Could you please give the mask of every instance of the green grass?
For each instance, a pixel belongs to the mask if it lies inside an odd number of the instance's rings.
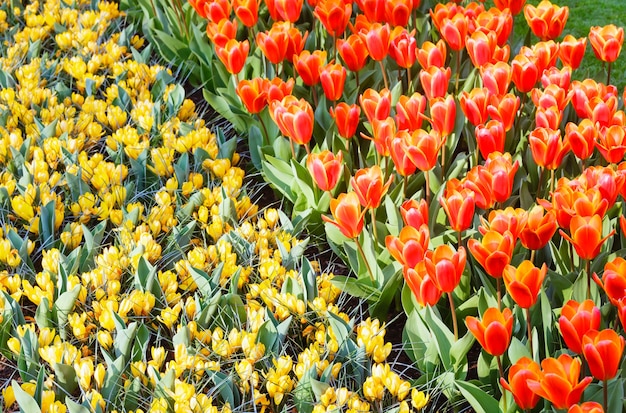
[[[557,41],[561,40],[567,34],[571,34],[577,38],[588,37],[590,26],[604,26],[612,23],[619,27],[626,28],[626,1],[622,0],[554,0],[553,3],[563,6],[568,6],[570,13],[564,32]],[[585,56],[581,65],[574,73],[574,79],[581,80],[589,77],[606,84],[606,67],[594,55],[591,45],[588,40]],[[617,86],[620,95],[626,85],[626,50],[623,49],[618,59],[613,65],[611,76],[611,83]],[[517,17],[515,23],[515,36],[519,38],[526,35],[528,28],[522,12]],[[528,0],[527,4],[537,5],[541,0]],[[531,34],[531,42],[536,43],[539,39]]]

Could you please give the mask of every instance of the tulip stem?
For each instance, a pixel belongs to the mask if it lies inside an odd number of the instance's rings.
[[[264,134],[264,143],[269,143],[269,134],[264,121],[263,120],[262,115],[261,117],[260,112],[257,116],[261,124]]]
[[[371,218],[372,230],[374,238],[375,244],[377,247],[378,245],[378,238],[377,234],[376,223],[375,208],[371,208],[370,210]]]
[[[458,93],[459,79],[460,81],[461,71],[461,58],[462,52],[460,49],[457,54],[457,59],[456,61],[457,65],[457,69],[455,87],[455,94]]]
[[[404,175],[403,178],[403,197],[406,198],[407,198],[407,194],[408,180],[408,175]]]
[[[501,278],[497,278],[497,300],[498,308],[501,312]]]
[[[496,358],[500,375],[501,379],[502,378],[504,377],[504,373],[501,358],[501,356],[496,356]],[[504,404],[506,407],[507,405],[506,390],[505,392],[503,388],[502,392]]]
[[[410,94],[412,89],[412,84],[411,69],[409,68],[406,69],[407,77],[407,90],[408,94]]]
[[[451,290],[449,293],[448,291],[448,296],[450,305],[451,313],[453,324],[453,329],[454,333],[455,341],[458,341],[458,326],[456,313],[454,301],[453,296]]]
[[[586,261],[587,289],[587,299],[590,299],[591,297],[591,291],[590,293],[591,287],[591,273],[590,275],[591,267],[591,260],[589,259],[587,260]]]
[[[384,84],[386,89],[390,88],[389,87],[388,79],[387,76],[385,68],[381,59],[379,62],[383,76]]]
[[[610,86],[611,72],[612,66],[612,62],[610,62],[608,63],[607,76],[607,86]],[[606,409],[605,410],[606,412]]]
[[[429,171],[424,171],[425,176],[426,196],[426,200],[428,205],[430,205],[430,182]]]
[[[603,382],[603,402],[604,412],[608,412],[608,380],[605,379]],[[610,67],[610,62],[609,64],[609,69]]]
[[[361,256],[364,261],[372,283],[372,286],[376,287],[376,284],[375,279],[368,261],[366,257],[363,249],[359,241],[358,236],[355,239],[356,244],[359,252]]]
[[[534,355],[532,337],[532,330],[530,313],[530,309],[526,308],[527,327],[528,333],[528,340],[531,356],[534,360]]]
[[[551,169],[551,180],[550,189],[550,193],[554,193],[555,185],[555,170],[553,169]]]
[[[534,265],[535,254],[536,256],[536,250],[531,250],[530,262],[531,261]]]
[[[457,231],[457,240],[458,244],[457,251],[462,245],[462,233],[461,231]]]

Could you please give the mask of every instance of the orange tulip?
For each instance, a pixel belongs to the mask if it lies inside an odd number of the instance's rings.
[[[445,42],[441,39],[435,44],[429,41],[423,43],[421,48],[417,49],[416,54],[417,60],[424,70],[428,70],[431,66],[440,67],[444,67],[446,62],[447,50]]]
[[[594,272],[593,277],[596,282],[605,292],[611,303],[615,304],[616,306],[618,301],[626,298],[626,260],[621,257],[617,257],[605,264],[604,271],[601,280]]]
[[[583,392],[592,380],[592,377],[586,377],[579,381],[581,363],[578,358],[574,359],[567,354],[563,354],[556,358],[546,358],[541,363],[542,370],[538,380],[528,380],[528,387],[536,394],[552,403],[553,407],[557,409],[566,409],[579,402]]]
[[[433,251],[427,251],[425,255],[424,262],[426,270],[437,286],[442,291],[446,293],[450,293],[458,286],[466,264],[466,253],[464,247],[460,246],[458,251],[454,251],[449,245],[440,245]]]
[[[559,230],[560,234],[572,244],[580,258],[588,260],[595,258],[599,254],[601,246],[608,238],[614,234],[615,230],[612,230],[606,237],[602,238],[602,218],[598,215],[594,215],[590,217],[585,217],[576,215],[571,218],[570,227],[571,237],[562,230]]]
[[[488,107],[490,99],[490,91],[486,88],[475,88],[470,92],[462,91],[459,102],[462,110],[469,122],[475,126],[483,124],[487,121],[488,115],[487,107]]]
[[[551,170],[554,170],[560,167],[563,159],[570,150],[569,141],[561,139],[560,130],[555,130],[547,128],[539,127],[531,132],[528,139],[532,155],[535,162],[538,166]]]
[[[336,157],[332,152],[325,150],[316,154],[312,152],[307,159],[307,167],[317,186],[323,191],[329,191],[334,188],[341,177],[343,166],[343,152],[340,152]]]
[[[228,41],[224,47],[215,46],[215,52],[220,60],[224,65],[228,72],[232,74],[237,74],[242,70],[249,52],[249,43],[247,39],[242,42],[233,39]]]
[[[259,0],[232,0],[232,6],[236,16],[246,27],[250,28],[255,26],[258,20],[258,16]]]
[[[577,404],[571,406],[568,410],[568,413],[605,413],[603,408],[601,404],[596,402],[585,402],[579,405]]]
[[[434,281],[426,271],[424,262],[421,262],[414,267],[403,267],[403,275],[407,284],[420,305],[425,306],[435,306],[441,297],[442,291],[438,288]]]
[[[227,0],[211,0],[204,2],[197,2],[204,6],[205,18],[214,23],[218,23],[224,19],[230,19],[231,11],[231,2]]]
[[[531,94],[531,98],[535,106],[546,109],[556,107],[559,112],[563,111],[571,99],[571,93],[555,84],[550,84],[542,90],[537,88],[532,89]]]
[[[357,72],[363,68],[369,55],[364,43],[360,36],[356,34],[351,34],[346,40],[337,38],[336,47],[345,65],[353,72]]]
[[[457,232],[461,232],[467,229],[472,225],[475,209],[474,192],[466,188],[459,187],[458,184],[449,179],[444,192],[444,196],[440,199],[440,203],[446,214],[451,228]]]
[[[372,123],[374,119],[383,120],[389,117],[391,110],[391,94],[389,90],[385,88],[379,92],[371,88],[360,94],[359,101],[362,109],[369,122]]]
[[[582,340],[584,335],[588,332],[599,328],[601,320],[601,313],[592,300],[586,300],[580,303],[570,299],[561,309],[561,315],[559,319],[559,329],[567,347],[576,354],[582,354]]]
[[[293,78],[288,79],[287,81],[284,81],[280,78],[276,77],[270,81],[266,81],[264,84],[264,89],[267,95],[268,104],[275,100],[281,101],[285,96],[291,95],[295,82]]]
[[[512,256],[515,242],[513,235],[509,232],[505,232],[505,234],[501,234],[496,231],[488,230],[484,235],[481,241],[474,239],[468,240],[468,247],[473,256],[490,276],[497,278],[501,278],[505,267],[509,264]]]
[[[512,80],[518,90],[522,93],[527,93],[533,88],[539,79],[542,72],[539,69],[536,59],[532,59],[524,55],[517,55],[511,63],[512,71]]]
[[[412,132],[421,128],[427,101],[425,96],[424,96],[416,92],[409,97],[404,95],[401,95],[396,105],[396,114],[395,119],[398,130],[405,130]]]
[[[610,163],[618,163],[622,161],[626,152],[626,127],[621,125],[614,125],[609,127],[605,127],[601,129],[596,142],[596,146],[605,160]]]
[[[329,64],[320,69],[320,81],[326,98],[330,101],[336,101],[340,99],[343,94],[343,91],[347,73],[346,69],[340,64]]]
[[[594,53],[599,60],[610,63],[616,61],[621,51],[621,48],[624,41],[624,30],[620,26],[619,28],[612,24],[603,27],[595,26],[590,28],[589,39]]]
[[[274,5],[277,13],[280,17],[280,20],[289,22],[294,23],[299,19],[303,5],[303,0],[274,0]]]
[[[349,238],[353,239],[358,237],[362,231],[364,224],[363,215],[358,197],[354,192],[340,194],[338,198],[330,200],[330,209],[334,220],[324,215],[321,216],[323,220],[334,225],[339,228],[343,235]]]
[[[314,116],[312,107],[306,100],[302,99],[299,100],[292,95],[284,97],[281,101],[275,100],[270,103],[270,115],[279,128],[282,134],[290,139],[297,144],[304,145],[308,143],[312,136],[314,124]]]
[[[575,71],[580,65],[585,53],[587,38],[583,38],[577,39],[568,33],[560,43],[558,55],[563,64],[570,67]]]
[[[550,39],[549,41],[541,41],[536,43],[529,49],[523,47],[520,53],[525,54],[531,58],[535,57],[536,64],[539,70],[540,76],[545,70],[555,66],[558,55],[558,49],[559,45]]]
[[[572,82],[571,88],[573,93],[572,98],[572,104],[578,116],[582,118],[591,118],[599,103],[591,103],[596,100],[603,103],[606,108],[602,108],[606,113],[603,117],[594,116],[594,118],[601,122],[601,126],[608,126],[608,122],[612,117],[616,110],[617,102],[617,90],[613,85],[608,86],[596,82],[592,79],[585,79],[583,82],[577,81]]]
[[[428,225],[429,221],[428,217],[429,217],[428,205],[425,199],[418,201],[414,199],[411,199],[404,201],[400,208],[400,211],[405,225],[414,227],[419,228],[424,224]]]
[[[468,20],[463,14],[458,13],[450,18],[444,18],[438,28],[440,32],[441,36],[452,50],[459,51],[465,47],[465,42],[468,31]]]
[[[421,84],[424,90],[425,95],[429,101],[435,98],[443,97],[446,95],[450,80],[451,74],[451,70],[448,66],[447,68],[432,66],[426,70],[421,70],[419,75]]]
[[[560,125],[562,118],[562,111],[559,111],[557,107],[555,106],[549,108],[537,107],[535,114],[535,126],[537,129],[558,130],[560,135]],[[562,141],[566,143],[566,140]]]
[[[349,22],[352,12],[352,1],[342,0],[319,0],[315,7],[314,15],[321,23],[331,37],[339,37],[343,34]]]
[[[386,236],[385,241],[386,246],[391,255],[404,267],[413,268],[424,259],[425,254],[428,249],[430,238],[429,230],[427,225],[422,225],[419,229],[409,226],[403,227],[397,237],[390,235]]]
[[[373,23],[368,30],[360,30],[359,35],[364,43],[371,58],[376,61],[382,61],[387,56],[389,47],[390,37],[390,28],[388,24]]]
[[[542,0],[536,8],[530,4],[526,5],[524,9],[524,15],[529,26],[532,32],[543,41],[548,40],[553,40],[560,36],[566,24],[569,14],[568,6],[560,7],[547,0]]]
[[[385,0],[356,0],[359,10],[363,12],[368,21],[373,22],[383,22],[385,19]]]
[[[493,210],[489,213],[488,221],[483,223],[479,228],[479,233],[484,234],[489,230],[495,231],[501,234],[505,234],[507,231],[510,232],[514,240],[518,240],[519,234],[525,226],[527,221],[528,215],[526,210],[519,208],[506,207],[505,209]]]
[[[361,133],[361,136],[367,139],[370,139],[374,141],[375,148],[378,154],[385,157],[390,155],[390,148],[393,140],[396,136],[396,129],[395,121],[390,117],[383,120],[373,119],[372,126],[373,137],[371,138]]]
[[[512,70],[510,65],[505,62],[498,62],[491,64],[486,64],[480,67],[480,72],[484,87],[488,89],[492,95],[501,96],[505,95],[507,93],[512,77]]]
[[[506,9],[501,11],[496,8],[489,9],[491,10],[481,12],[475,19],[474,22],[476,25],[476,31],[490,31],[496,34],[496,42],[498,46],[504,46],[508,39],[513,28],[513,17],[510,11]]]
[[[520,13],[526,1],[527,0],[494,0],[494,4],[499,10],[503,10],[508,8],[514,16]]]
[[[539,205],[535,205],[528,214],[526,224],[520,233],[520,239],[523,246],[528,249],[533,250],[538,250],[544,247],[556,232],[557,224],[554,212],[550,211],[544,214],[544,208]]]
[[[408,156],[406,152],[406,135],[410,135],[408,131],[404,130],[397,133],[396,134],[391,141],[389,145],[389,152],[397,173],[401,176],[407,177],[415,173],[417,168]]]
[[[392,25],[394,27],[406,27],[411,16],[411,12],[416,8],[419,7],[420,0],[398,0],[394,1],[385,1],[385,21]]]
[[[374,167],[359,169],[350,180],[350,184],[355,193],[357,194],[359,201],[364,208],[377,208],[380,204],[382,198],[386,193],[393,180],[393,175],[388,179],[386,183],[383,182],[383,174],[381,168],[377,165],[372,166]]]
[[[210,4],[210,0],[189,0],[190,5],[194,8],[197,13],[204,19],[208,19],[207,8],[209,2]]]
[[[509,346],[512,334],[513,322],[513,316],[510,308],[505,308],[502,312],[497,308],[492,307],[487,309],[483,315],[481,320],[471,316],[466,317],[465,321],[468,329],[479,342],[482,348],[488,353],[493,356],[500,356],[505,353]]]
[[[533,360],[527,357],[523,357],[510,367],[508,374],[509,383],[501,376],[500,381],[503,388],[508,391],[513,395],[516,405],[523,410],[531,410],[535,407],[539,400],[539,396],[532,392],[528,386],[528,380],[538,380],[540,376],[541,372],[539,365]]]
[[[312,53],[307,50],[303,50],[300,54],[293,57],[293,64],[297,72],[306,86],[313,86],[319,83],[320,71],[325,64],[327,55],[325,51],[316,50]]]
[[[624,184],[626,180],[626,176],[622,173],[614,170],[609,166],[605,167],[599,166],[587,167],[583,172],[578,179],[587,190],[594,188],[600,192],[602,199],[605,199],[608,203],[608,208],[610,209],[616,201],[619,194],[623,189]]]
[[[595,147],[595,142],[598,135],[598,130],[590,119],[583,119],[577,126],[575,123],[569,122],[566,126],[566,138],[569,143],[572,151],[579,159],[586,160],[592,155]]]
[[[353,137],[360,121],[360,114],[361,110],[359,106],[355,104],[349,105],[345,102],[341,102],[334,107],[329,108],[331,116],[335,121],[339,135],[345,139],[349,139]]]
[[[520,98],[513,93],[509,93],[501,97],[492,94],[488,108],[488,112],[492,119],[501,122],[505,132],[507,132],[512,129],[520,104]]]
[[[491,120],[485,124],[479,124],[475,129],[475,134],[477,145],[483,159],[486,159],[492,152],[503,152],[505,146],[506,134],[502,122],[497,120]]]
[[[543,71],[541,78],[542,87],[546,88],[552,84],[559,86],[562,90],[570,90],[572,68],[568,66],[564,66],[563,68],[559,69],[556,67],[552,67]],[[569,96],[569,97],[571,101],[571,96]]]
[[[461,6],[450,2],[446,3],[437,3],[434,9],[431,8],[430,11],[431,18],[434,26],[439,30],[443,23],[444,19],[450,19],[458,14],[463,15],[465,9]]]
[[[622,327],[626,329],[626,298],[621,298],[623,299],[618,300],[616,304],[618,314]]]
[[[232,39],[236,40],[237,28],[237,20],[232,21],[228,19],[222,19],[219,23],[209,22],[208,21],[206,31],[208,37],[215,46],[225,47],[227,42]]]
[[[456,118],[456,104],[452,95],[447,95],[446,98],[437,98],[429,100],[431,121],[432,129],[437,132],[443,137],[446,137],[451,134],[454,130]]]
[[[486,210],[491,208],[495,202],[492,191],[492,177],[483,165],[478,165],[470,170],[462,182],[462,187],[471,190],[474,194],[474,200],[476,207]]]
[[[583,337],[582,343],[583,347],[582,349],[584,357],[587,361],[591,373],[597,380],[606,381],[614,378],[621,364],[621,360],[625,344],[624,338],[615,331],[611,329],[605,329],[601,331],[592,330],[586,333]]]
[[[536,303],[542,284],[547,272],[547,267],[545,262],[540,269],[534,266],[531,261],[525,260],[516,268],[510,265],[504,268],[503,277],[507,291],[516,304],[525,309],[528,309]]]
[[[437,163],[439,152],[445,142],[445,138],[441,138],[437,132],[433,131],[429,133],[421,129],[418,129],[411,133],[405,131],[401,131],[397,134],[402,138],[403,148],[407,156],[416,167],[421,171],[428,171],[434,168]]]
[[[502,203],[509,199],[511,194],[516,173],[519,168],[519,162],[516,160],[513,164],[510,153],[491,152],[485,163],[485,168],[480,175],[487,182],[491,182],[491,193],[494,200]]]
[[[237,86],[236,92],[249,113],[254,114],[261,112],[267,105],[267,94],[265,90],[265,82],[268,80],[258,77],[249,80],[245,79],[240,81]]]
[[[389,54],[399,67],[404,68],[411,68],[414,64],[416,60],[416,55],[417,45],[415,37],[415,30],[410,33],[405,29],[403,28],[400,30],[394,30],[391,35],[391,41],[389,45]],[[395,2],[389,2],[386,4],[392,4]]]
[[[480,67],[488,63],[493,63],[497,45],[497,37],[495,32],[491,31],[484,32],[482,31],[476,31],[466,38],[466,48],[471,61],[475,67]]]
[[[287,56],[287,49],[289,45],[288,27],[282,22],[274,23],[270,30],[266,32],[258,32],[256,36],[256,43],[263,53],[263,54],[271,63],[276,64],[280,63],[287,57],[291,58],[293,56]]]

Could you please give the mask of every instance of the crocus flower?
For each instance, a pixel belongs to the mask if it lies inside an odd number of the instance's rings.
[[[330,191],[335,187],[341,175],[343,168],[343,152],[340,152],[336,157],[332,152],[325,150],[316,154],[312,152],[307,159],[307,167],[318,187],[323,191]]]
[[[504,268],[503,277],[506,288],[509,294],[513,299],[521,308],[527,309],[531,307],[536,303],[542,284],[547,272],[547,267],[544,262],[541,268],[535,267],[531,261],[525,259],[517,268],[510,265]]]
[[[581,361],[577,358],[575,359],[567,354],[563,354],[557,358],[546,358],[541,363],[542,369],[538,380],[528,380],[528,387],[535,393],[541,397],[551,402],[554,408],[559,409],[566,409],[579,402],[583,392],[592,380],[591,376],[579,380],[580,375]]]
[[[597,379],[601,381],[606,381],[614,378],[621,364],[621,360],[625,344],[624,338],[615,331],[611,329],[605,329],[601,331],[593,330],[588,332],[583,336],[582,345],[583,354],[588,364],[591,374]]]
[[[482,348],[488,353],[493,356],[500,356],[505,353],[509,346],[512,334],[513,324],[513,316],[510,308],[505,308],[502,312],[497,308],[492,307],[487,309],[480,320],[472,316],[466,317],[466,324],[469,330],[479,342]]]
[[[526,357],[522,357],[510,367],[508,374],[508,383],[503,377],[499,379],[502,387],[513,395],[516,405],[523,410],[530,410],[534,408],[540,399],[528,386],[528,380],[538,380],[541,372],[540,367],[534,360]]]
[[[603,27],[595,26],[590,28],[589,39],[594,53],[599,60],[610,63],[616,61],[621,51],[624,40],[624,30],[620,26],[619,28],[612,24],[610,24]]]
[[[582,354],[582,338],[589,330],[598,330],[601,320],[601,313],[592,300],[586,300],[580,303],[570,299],[561,309],[561,315],[559,319],[559,329],[567,347],[576,354]]]
[[[322,219],[327,222],[337,226],[345,237],[353,239],[358,237],[362,231],[364,224],[363,215],[358,197],[354,192],[340,194],[338,198],[330,200],[330,209],[334,220],[322,214]]]

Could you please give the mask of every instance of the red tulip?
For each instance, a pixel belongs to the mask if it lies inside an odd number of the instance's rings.
[[[439,300],[442,294],[442,290],[438,289],[434,281],[426,271],[424,262],[421,262],[414,267],[409,267],[405,266],[403,269],[403,275],[407,284],[420,305],[425,306],[435,306]]]
[[[601,280],[594,272],[593,277],[597,284],[605,291],[610,302],[616,305],[618,301],[626,298],[626,260],[620,256],[605,264],[603,276]]]
[[[394,138],[396,137],[396,126],[393,118],[389,117],[384,120],[373,119],[372,126],[373,137],[370,138],[362,133],[361,136],[367,139],[370,139],[374,141],[375,148],[378,154],[386,157],[390,155],[390,147]]]
[[[563,112],[558,110],[557,106],[553,106],[548,108],[537,107],[535,114],[535,125],[537,129],[544,129],[556,131],[557,129],[560,135],[559,129]],[[565,143],[568,141],[564,140],[562,141]]]
[[[430,236],[428,226],[424,224],[419,229],[409,226],[404,227],[400,232],[398,237],[390,235],[386,236],[385,241],[386,246],[390,254],[404,267],[413,268],[424,259],[425,254],[428,249],[428,245],[430,240]]]
[[[389,148],[390,155],[396,171],[400,176],[407,177],[415,173],[417,168],[408,156],[406,150],[406,139],[405,135],[410,135],[408,131],[404,130],[396,133],[396,135],[391,141]]]
[[[313,86],[319,83],[320,73],[321,68],[323,67],[326,61],[326,52],[324,51],[316,50],[312,53],[307,50],[303,50],[301,53],[293,57],[293,65],[305,85],[309,86]]]
[[[606,381],[614,378],[621,364],[621,360],[625,344],[624,338],[615,331],[611,329],[605,329],[601,331],[592,330],[584,334],[582,342],[583,346],[582,351],[587,362],[591,373],[597,380]]]
[[[484,88],[474,88],[470,93],[463,91],[460,97],[460,106],[468,120],[471,123],[475,126],[483,124],[487,121],[488,115],[487,107],[490,99],[490,93],[488,89]]]
[[[419,6],[420,0],[397,0],[395,1],[385,1],[385,21],[392,25],[394,27],[407,27],[412,11]],[[417,5],[413,4],[417,2]]]
[[[343,94],[344,85],[347,74],[346,70],[341,64],[329,64],[320,69],[320,81],[326,97],[329,101],[336,101],[340,99]]]
[[[266,32],[258,32],[256,36],[256,45],[262,50],[263,54],[271,63],[276,64],[280,63],[287,57],[291,58],[292,56],[287,56],[287,49],[289,45],[288,28],[282,21],[278,23],[274,23],[271,29]]]
[[[212,0],[210,1],[204,2],[204,10],[206,14],[205,18],[214,23],[218,23],[224,19],[230,19],[231,13],[231,5],[230,1],[226,0]]]
[[[274,0],[274,5],[277,13],[281,18],[280,20],[289,22],[294,23],[299,19],[303,5],[303,0]]]
[[[191,5],[195,10],[203,19],[207,19],[208,17],[208,11],[207,7],[210,2],[210,0],[188,0]]]
[[[340,194],[338,198],[330,200],[330,208],[334,221],[325,215],[321,215],[323,220],[334,225],[339,228],[343,235],[352,239],[357,238],[360,234],[363,228],[364,223],[363,216],[359,202],[358,197],[354,192]]]
[[[592,377],[586,377],[579,381],[581,363],[578,358],[574,359],[567,354],[563,354],[557,358],[546,358],[541,362],[542,370],[538,380],[529,380],[528,385],[531,390],[541,397],[551,402],[554,408],[559,409],[566,409],[579,402],[583,392],[592,380]]]
[[[621,51],[621,48],[624,41],[624,30],[620,26],[619,28],[612,24],[603,27],[595,26],[590,28],[589,39],[594,53],[599,60],[610,63],[616,61]]]
[[[541,41],[534,44],[531,49],[523,48],[520,53],[527,53],[530,58],[535,57],[540,76],[545,70],[555,66],[558,55],[558,44],[551,40],[547,41]]]
[[[446,95],[450,80],[451,74],[451,70],[449,67],[443,68],[432,66],[427,70],[421,70],[419,76],[425,95],[429,101],[435,98],[443,97]]]
[[[569,14],[568,6],[560,7],[546,0],[542,0],[536,8],[530,4],[526,5],[524,9],[524,15],[532,32],[543,41],[548,40],[553,40],[560,36],[566,24]]]
[[[502,122],[497,120],[490,120],[487,124],[475,126],[475,134],[477,145],[484,160],[493,152],[502,152],[504,151],[506,135]]]
[[[440,203],[446,214],[451,228],[457,232],[461,232],[467,229],[472,225],[475,209],[474,192],[468,189],[460,187],[451,180],[449,180],[444,191],[444,196],[440,199]]]
[[[357,72],[362,69],[366,62],[369,55],[364,43],[360,36],[356,34],[352,34],[345,40],[337,38],[336,47],[345,65],[353,72]]]
[[[386,193],[393,180],[393,176],[392,175],[386,183],[383,182],[383,176],[382,171],[378,165],[374,165],[373,167],[361,169],[357,171],[350,181],[350,185],[358,197],[359,201],[364,208],[377,208],[380,204],[382,198]]]
[[[583,172],[578,179],[582,186],[586,186],[587,190],[596,189],[600,192],[601,198],[607,201],[609,210],[615,203],[618,195],[623,188],[626,178],[626,176],[618,171],[616,172],[610,167],[594,166],[596,167],[587,167]]]
[[[565,66],[561,69],[554,67],[544,70],[541,79],[542,86],[545,88],[553,84],[558,86],[562,89],[567,91],[570,90],[572,68],[568,66]],[[569,97],[571,101],[571,94]]]
[[[268,104],[275,100],[281,101],[285,96],[291,95],[293,88],[295,83],[293,78],[288,79],[286,82],[277,77],[269,81],[264,82],[264,88],[267,98]]]
[[[494,4],[499,10],[503,10],[508,8],[514,16],[520,13],[526,1],[527,0],[494,0]]]
[[[523,246],[528,249],[533,250],[538,250],[544,247],[556,232],[557,224],[554,212],[550,211],[544,214],[544,208],[539,205],[535,205],[528,214],[526,224],[520,233],[520,239]]]
[[[466,261],[466,253],[464,248],[460,245],[458,251],[454,251],[449,245],[440,245],[434,251],[427,251],[424,260],[425,266],[428,273],[440,290],[447,293],[451,293],[456,288],[459,283],[465,267]]]
[[[246,27],[250,28],[255,26],[258,20],[258,16],[259,0],[232,0],[232,6],[236,16]]]
[[[491,9],[483,12],[478,15],[475,20],[476,28],[477,31],[490,31],[496,33],[496,42],[498,46],[504,46],[508,39],[513,28],[513,17],[510,11],[506,9],[501,11],[496,8]]]
[[[567,34],[560,44],[558,55],[563,64],[570,67],[575,71],[580,65],[585,53],[587,38],[576,39],[573,35]]]
[[[487,308],[481,320],[471,316],[466,317],[466,324],[469,330],[479,342],[484,350],[492,356],[500,356],[505,353],[509,346],[512,334],[513,322],[513,316],[510,309],[506,308],[502,312],[497,308]]]
[[[566,138],[570,145],[572,151],[579,159],[584,160],[588,159],[593,153],[595,146],[595,142],[598,136],[598,130],[590,119],[584,119],[577,125],[571,122],[566,125]]]
[[[329,108],[331,116],[335,121],[339,135],[345,139],[349,139],[353,137],[360,121],[360,116],[361,108],[355,104],[349,105],[345,102],[341,102],[334,107]]]
[[[446,137],[451,134],[454,130],[456,118],[456,104],[454,99],[451,95],[447,95],[446,98],[436,98],[429,101],[430,107],[430,113],[432,129],[437,132],[443,137]]]
[[[391,109],[391,94],[388,89],[384,89],[379,92],[371,88],[360,94],[359,101],[362,109],[371,124],[374,119],[383,120],[389,117]]]
[[[492,31],[482,32],[484,31],[476,31],[466,38],[466,48],[469,56],[475,68],[476,67],[480,67],[488,63],[491,63],[495,60],[493,59],[497,45],[497,40],[496,33]]]
[[[428,205],[425,199],[418,201],[414,199],[411,199],[404,201],[400,208],[400,211],[405,225],[414,227],[419,228],[424,224],[428,225],[429,221],[428,217],[429,217]]]
[[[356,0],[359,10],[363,12],[368,21],[373,22],[383,22],[385,18],[385,0]]]
[[[515,120],[517,115],[520,104],[520,99],[513,93],[509,93],[500,97],[492,95],[488,107],[488,112],[492,119],[501,122],[506,133],[507,132],[512,129]]]
[[[602,218],[598,215],[594,215],[590,217],[585,217],[577,215],[572,217],[570,224],[570,229],[571,237],[561,230],[559,231],[563,237],[569,241],[574,247],[580,258],[588,260],[595,258],[599,254],[601,246],[608,238],[612,236],[615,231],[614,229],[606,237],[602,238]]]
[[[389,45],[389,54],[399,67],[404,68],[411,68],[414,64],[416,60],[417,43],[413,31],[410,34],[406,29],[402,28],[401,30],[396,30],[394,29],[391,35],[391,41]],[[389,2],[386,4],[392,4],[395,2]]]
[[[424,42],[421,48],[417,49],[416,56],[418,61],[424,70],[428,70],[431,66],[440,67],[444,67],[446,62],[447,50],[445,43],[442,38],[435,44],[428,41]]]
[[[491,230],[485,233],[481,241],[474,239],[468,240],[468,248],[474,257],[491,277],[497,278],[501,278],[505,267],[509,264],[512,257],[515,241],[511,233],[507,231],[504,235]]]
[[[492,176],[483,165],[478,165],[470,170],[462,182],[462,187],[471,190],[474,194],[474,200],[476,207],[486,210],[491,208],[495,202],[492,191]]]
[[[561,334],[568,348],[576,354],[582,354],[582,340],[584,335],[588,332],[599,328],[601,320],[601,313],[592,300],[586,300],[580,303],[570,299],[561,309],[561,315],[559,319],[559,326]]]
[[[497,62],[493,64],[486,64],[480,67],[480,72],[484,87],[488,89],[492,95],[501,96],[505,95],[507,93],[512,77],[512,70],[510,65],[505,62]]]
[[[373,23],[368,30],[360,30],[359,35],[364,43],[371,58],[376,61],[382,61],[387,56],[389,47],[390,37],[390,28],[388,24]]]
[[[512,191],[515,175],[520,166],[518,161],[512,162],[511,154],[507,153],[492,152],[487,159],[485,163],[485,173],[480,174],[487,182],[491,182],[491,192],[494,200],[502,203],[509,199]]]
[[[279,128],[282,134],[298,144],[304,145],[308,143],[312,137],[314,122],[314,114],[311,106],[306,100],[302,99],[298,100],[295,96],[290,95],[285,97],[282,101],[275,100],[270,103],[270,115]]]
[[[536,107],[549,108],[556,107],[559,112],[563,111],[571,99],[571,93],[557,85],[551,84],[546,87],[542,90],[537,88],[532,89],[531,94],[531,98]]]
[[[588,401],[583,403],[579,405],[577,404],[573,405],[568,409],[568,413],[605,413],[603,408],[601,404],[596,402],[592,402]]]
[[[397,133],[403,138],[404,149],[407,156],[418,169],[423,172],[428,171],[435,167],[438,158],[439,152],[445,141],[437,132],[433,131],[429,133],[419,129],[411,133],[404,131]]]
[[[240,80],[235,91],[250,114],[255,114],[261,112],[267,105],[267,95],[265,89],[265,84],[266,80],[259,77],[257,77],[250,80]]]
[[[568,141],[561,138],[560,131],[546,128],[535,128],[529,136],[529,143],[532,155],[534,160],[538,166],[551,170],[556,169],[560,167],[563,159],[570,149]]]
[[[605,127],[601,129],[596,142],[596,146],[605,160],[610,163],[618,163],[622,161],[626,152],[626,127],[619,125],[614,125],[609,127]]]
[[[225,47],[227,42],[232,39],[236,40],[237,28],[237,24],[236,20],[232,21],[228,19],[222,19],[219,23],[209,22],[207,23],[207,27],[206,29],[207,35],[213,44],[217,47]]]
[[[332,152],[325,150],[317,154],[313,153],[308,156],[307,161],[307,168],[319,188],[323,191],[329,191],[334,188],[341,177],[343,166],[343,154],[341,151],[336,157]]]
[[[506,207],[505,209],[493,210],[489,213],[488,221],[483,223],[479,228],[479,230],[483,235],[489,230],[495,231],[503,235],[508,231],[512,235],[514,240],[518,239],[520,233],[526,225],[528,215],[526,210],[519,208]]]
[[[467,18],[462,14],[458,13],[450,18],[446,18],[442,20],[441,24],[438,28],[440,32],[441,36],[452,50],[459,51],[465,47],[465,41],[468,31],[468,23]]]
[[[619,318],[622,326],[622,328],[626,328],[626,298],[621,298],[623,299],[618,300],[616,304],[618,315]]]
[[[416,92],[409,97],[404,95],[401,95],[396,105],[396,114],[395,119],[398,130],[405,130],[412,132],[421,128],[426,106],[426,97]]]
[[[339,37],[343,34],[350,20],[352,12],[352,1],[344,0],[320,0],[316,5],[314,11],[314,15],[321,23],[331,37]]]
[[[233,74],[237,74],[242,70],[249,52],[249,43],[247,39],[242,42],[233,39],[228,41],[224,47],[215,46],[215,53],[223,64],[229,73]]]
[[[504,268],[503,277],[507,291],[516,304],[525,309],[528,309],[536,303],[542,284],[547,272],[547,267],[545,262],[540,269],[534,266],[531,261],[525,260],[516,268],[510,265]]]
[[[512,71],[512,81],[521,93],[527,93],[533,88],[539,79],[541,74],[537,64],[536,59],[530,59],[529,57],[522,55],[517,55],[511,63]]]
[[[501,376],[500,381],[503,388],[508,391],[513,395],[515,403],[521,410],[531,410],[535,407],[539,400],[539,396],[532,392],[528,386],[528,380],[538,380],[540,376],[541,372],[539,365],[533,360],[527,357],[523,357],[510,367],[508,374],[508,383]]]

